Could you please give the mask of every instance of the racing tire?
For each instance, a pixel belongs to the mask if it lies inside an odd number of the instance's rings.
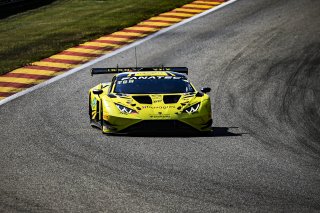
[[[101,119],[100,118],[101,130],[104,135],[104,130],[103,132],[104,128],[103,121],[103,104],[101,101],[101,106],[99,112]]]
[[[91,101],[91,94],[89,94],[89,115],[90,123],[92,123],[92,114]]]

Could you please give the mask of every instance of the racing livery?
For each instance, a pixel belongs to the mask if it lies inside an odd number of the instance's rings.
[[[183,132],[187,133],[196,132],[210,132],[212,123],[210,97],[205,93],[210,92],[210,88],[202,88],[199,93],[187,79],[188,69],[184,67],[140,67],[136,68],[93,68],[90,74],[116,74],[110,83],[101,83],[89,90],[89,113],[91,125],[100,128],[103,133],[126,133],[149,132]]]

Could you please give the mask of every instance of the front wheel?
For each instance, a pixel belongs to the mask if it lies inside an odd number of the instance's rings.
[[[90,122],[91,124],[93,120],[92,119],[92,114],[91,101],[91,94],[89,94],[89,114]]]
[[[106,129],[107,130],[104,124],[103,117],[103,105],[101,102],[101,107],[99,112],[100,116],[100,122],[102,133],[106,133]]]

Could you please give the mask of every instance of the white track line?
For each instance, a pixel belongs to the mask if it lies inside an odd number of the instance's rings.
[[[173,29],[192,21],[196,19],[206,15],[212,12],[220,9],[224,7],[237,1],[238,0],[230,0],[204,12],[191,17],[171,26],[163,29],[153,34],[126,46],[117,50],[102,56],[86,63],[78,67],[72,69],[63,74],[59,75],[48,80],[42,83],[36,85],[32,87],[17,93],[4,99],[0,101],[0,106],[19,97],[46,86],[65,77],[77,72],[94,64],[118,54],[131,48],[139,45],[153,38]]]

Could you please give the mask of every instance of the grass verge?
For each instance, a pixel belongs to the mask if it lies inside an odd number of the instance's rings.
[[[193,0],[58,0],[55,2],[46,6],[0,20],[0,74],[3,74],[32,62],[45,58],[71,47],[84,42],[119,30],[136,24],[142,21],[159,14],[181,6]]]

